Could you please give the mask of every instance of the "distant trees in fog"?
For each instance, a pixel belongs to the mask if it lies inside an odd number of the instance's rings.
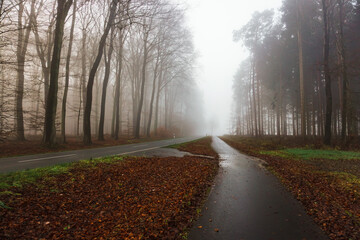
[[[121,135],[139,137],[159,134],[158,129],[169,133],[186,134],[192,133],[201,121],[201,108],[196,85],[192,77],[192,70],[195,56],[190,33],[184,24],[184,8],[167,0],[119,0],[97,1],[73,0],[18,0],[0,2],[0,139],[15,136],[19,140],[25,140],[28,135],[43,135],[44,142],[51,146],[58,140],[65,143],[67,135],[82,136],[85,144],[91,144],[93,136],[103,141],[105,133],[116,139]]]
[[[255,12],[251,20],[239,30],[234,31],[234,40],[243,42],[244,46],[249,50],[250,56],[240,66],[238,71],[234,77],[234,98],[235,102],[233,124],[233,130],[235,134],[244,135],[274,135],[319,136],[324,137],[324,144],[330,144],[331,136],[339,136],[345,142],[358,136],[359,117],[360,63],[360,0],[284,0],[278,17],[273,10],[266,10],[262,12]]]

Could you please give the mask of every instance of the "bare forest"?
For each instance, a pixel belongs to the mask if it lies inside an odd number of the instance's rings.
[[[184,240],[283,239],[352,240],[360,238],[360,0],[262,0],[256,1],[214,0],[0,0],[0,239],[167,239]]]
[[[201,97],[193,76],[195,53],[190,32],[185,24],[184,16],[185,7],[170,1],[116,0],[107,1],[67,0],[24,0],[4,1],[0,0],[0,141],[41,139],[48,146],[66,142],[68,137],[75,137],[82,140],[86,145],[91,144],[93,139],[103,140],[110,137],[116,139],[122,136],[133,138],[156,136],[169,137],[194,134],[202,121]]]

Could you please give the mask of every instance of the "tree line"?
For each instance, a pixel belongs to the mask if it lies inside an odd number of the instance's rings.
[[[81,136],[85,144],[91,144],[94,137],[103,141],[107,133],[117,140],[122,135],[132,136],[136,138],[143,136],[158,135],[159,131],[184,135],[192,132],[201,121],[201,103],[197,87],[192,75],[195,56],[190,32],[184,24],[184,7],[166,0],[21,0],[7,1],[0,1],[0,139],[4,140],[13,137],[21,141],[32,135],[42,135],[44,144],[52,146],[58,142],[65,143],[68,135]]]
[[[241,63],[237,72],[234,77],[233,87],[235,104],[233,108],[232,129],[234,134],[259,136],[264,135],[285,135],[322,137],[325,144],[330,145],[333,138],[340,138],[345,145],[358,136],[359,128],[360,56],[360,0],[284,0],[279,12],[272,10],[266,10],[262,12],[255,12],[249,22],[240,29],[234,31],[234,41],[241,41],[250,53],[248,58]]]

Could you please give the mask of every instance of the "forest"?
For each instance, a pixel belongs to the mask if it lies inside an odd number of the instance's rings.
[[[0,0],[0,239],[159,239],[192,240],[215,239],[310,239],[353,240],[360,239],[360,0],[265,0],[261,1],[209,0]]]
[[[85,145],[91,144],[93,139],[103,140],[111,137],[116,139],[120,136],[135,138],[162,135],[166,136],[194,134],[202,120],[201,94],[193,77],[193,65],[196,58],[191,35],[184,21],[185,8],[181,5],[167,0],[120,0],[103,1],[85,0],[22,0],[6,1],[0,0],[0,141],[11,139],[22,140],[40,138],[48,147],[58,143],[65,143],[68,136],[81,138]]]
[[[360,71],[359,67],[360,61],[360,0],[324,0],[318,1],[284,0],[279,12],[272,10],[256,11],[247,24],[233,32],[233,40],[242,42],[250,54],[248,58],[241,63],[234,77],[233,85],[234,93],[234,104],[232,112],[232,134],[241,135],[262,136],[266,135],[311,137],[322,140],[324,144],[328,145],[335,140],[344,144],[348,144],[358,136],[359,132]]]

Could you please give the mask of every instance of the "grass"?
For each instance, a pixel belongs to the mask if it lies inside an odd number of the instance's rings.
[[[268,164],[267,169],[281,180],[285,185],[304,205],[308,212],[326,233],[329,234],[330,239],[360,239],[360,207],[359,203],[360,193],[360,155],[359,148],[352,148],[354,151],[341,151],[338,147],[332,148],[315,144],[310,144],[298,138],[290,138],[286,139],[276,138],[254,138],[226,136],[222,138],[232,146],[247,154],[264,159]]]
[[[352,174],[344,172],[340,172],[332,171],[334,172],[330,172],[329,175],[333,176],[343,181],[346,186],[347,184],[347,187],[355,185],[359,185],[360,187],[360,178]]]
[[[106,157],[94,159],[82,160],[77,162],[69,163],[54,165],[54,166],[38,168],[20,171],[13,172],[4,174],[0,174],[0,196],[3,195],[9,194],[12,192],[7,190],[13,187],[22,188],[25,184],[35,184],[39,179],[44,178],[50,178],[56,175],[68,173],[71,169],[76,168],[89,168],[96,167],[97,164],[102,163],[113,163],[119,161],[123,159],[123,157],[117,156],[113,156],[109,157]]]
[[[343,160],[360,159],[360,152],[343,151],[335,150],[312,149],[297,148],[288,148],[288,149],[272,151],[260,151],[261,155],[262,154],[281,157],[291,157],[299,159],[307,160],[316,159],[325,159],[338,160],[342,159]]]

